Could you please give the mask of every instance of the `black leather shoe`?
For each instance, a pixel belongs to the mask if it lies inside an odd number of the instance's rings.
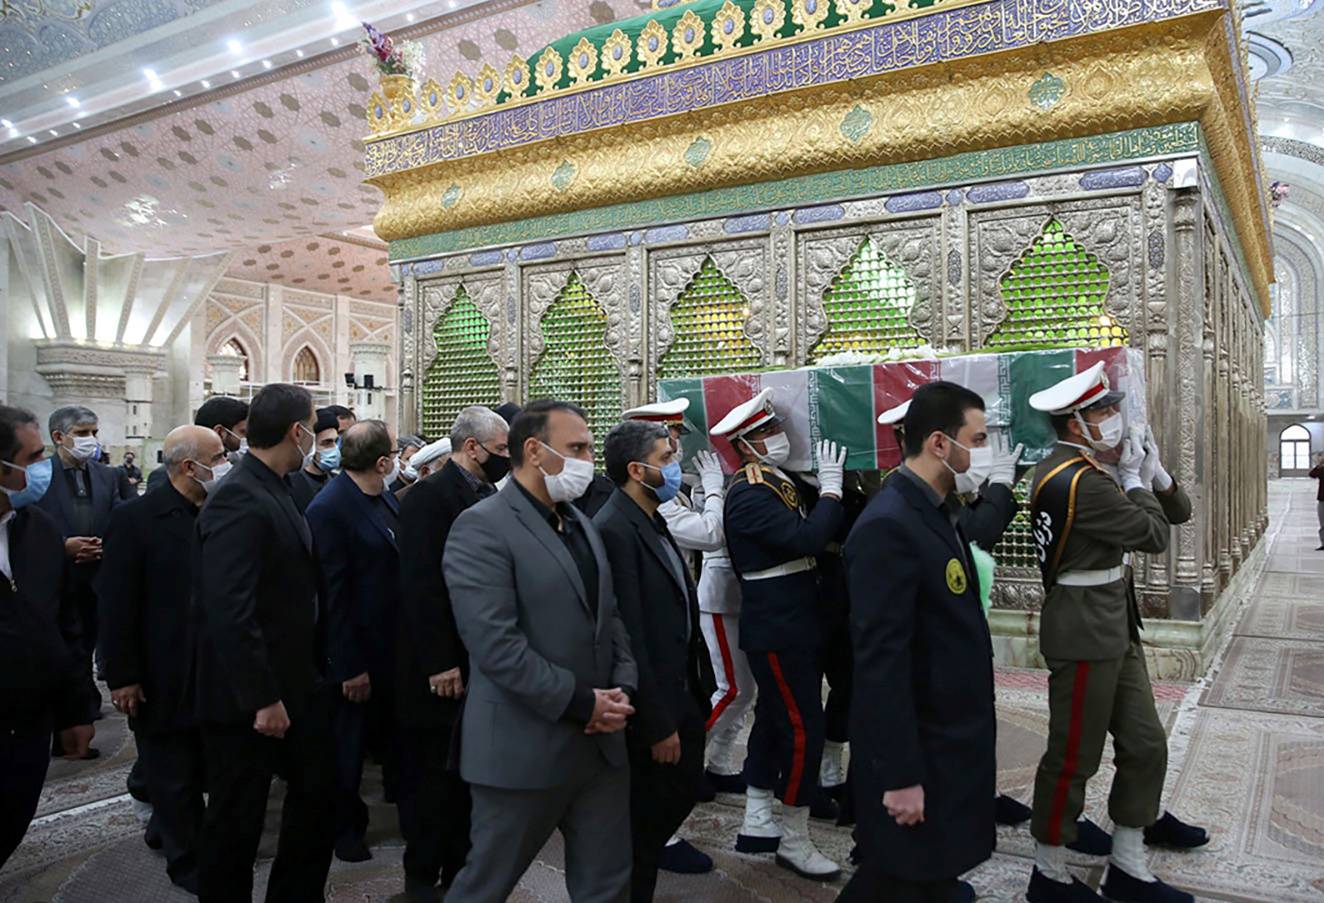
[[[1151,882],[1142,881],[1123,871],[1114,864],[1110,864],[1101,890],[1108,899],[1120,903],[1194,903],[1195,897],[1190,894],[1172,887],[1157,879]]]
[[[440,903],[444,898],[444,891],[434,883],[422,878],[406,875],[404,898],[409,903]]]
[[[1075,841],[1066,845],[1069,850],[1091,856],[1108,856],[1112,851],[1112,839],[1110,835],[1089,819],[1081,819],[1077,824],[1078,835]]]
[[[705,775],[709,783],[715,791],[719,793],[742,794],[746,792],[747,784],[742,774],[729,775],[722,775],[706,770]]]
[[[977,893],[972,885],[964,881],[954,880],[935,890],[931,895],[931,899],[940,900],[944,903],[976,903]]]
[[[1047,878],[1036,867],[1032,872],[1026,898],[1029,903],[1108,903],[1105,899],[1077,878],[1073,878],[1069,885]]]
[[[145,830],[143,837],[145,845],[150,849],[157,852],[163,848],[163,840],[159,832],[149,825]]]
[[[665,846],[658,861],[659,870],[682,874],[704,874],[714,870],[714,863],[711,857],[696,848],[686,840],[681,839],[677,843]]]
[[[698,783],[695,789],[695,799],[697,803],[707,803],[715,801],[717,792],[705,775]]]
[[[822,788],[827,795],[839,804],[842,802],[849,792],[849,786],[844,782],[841,784]]]
[[[1154,824],[1144,829],[1144,840],[1147,845],[1166,847],[1176,849],[1194,849],[1208,844],[1209,836],[1205,829],[1183,823],[1169,812],[1165,811],[1161,818]]]
[[[836,822],[840,814],[840,810],[836,802],[822,788],[818,788],[811,803],[810,810],[810,815],[812,819]]]
[[[341,861],[348,862],[362,862],[372,860],[372,855],[362,838],[354,837],[336,841],[335,847],[335,857]]]
[[[177,877],[171,877],[171,880],[174,885],[194,896],[200,896],[199,874],[195,868]]]
[[[1032,809],[1009,795],[999,794],[995,801],[995,820],[996,824],[1011,826],[1022,824],[1030,819],[1032,815]]]

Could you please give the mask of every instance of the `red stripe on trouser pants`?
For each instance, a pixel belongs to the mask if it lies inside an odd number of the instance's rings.
[[[793,807],[797,805],[798,789],[803,776],[805,763],[806,735],[802,719],[793,695],[784,677],[778,657],[775,653],[768,653],[768,660],[789,718],[793,733],[793,751],[791,768],[783,801],[785,805]]]
[[[1061,821],[1067,802],[1071,784],[1078,766],[1078,757],[1082,731],[1082,724],[1090,664],[1086,661],[1076,662],[1076,672],[1073,685],[1071,712],[1064,762],[1055,786],[1048,829],[1048,845],[1061,845]]]
[[[728,689],[713,709],[705,725],[705,730],[710,731],[728,706],[737,698],[739,691],[736,683],[734,662],[727,637],[724,624],[724,615],[714,614],[712,620],[723,664],[723,670]]]

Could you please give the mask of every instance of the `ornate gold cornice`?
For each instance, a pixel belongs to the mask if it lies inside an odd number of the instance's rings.
[[[1267,218],[1260,195],[1257,149],[1248,130],[1226,10],[1212,10],[1154,22],[766,96],[758,100],[709,107],[684,114],[562,136],[503,150],[410,167],[383,166],[368,181],[382,189],[387,199],[374,224],[379,235],[388,241],[462,228],[626,202],[857,167],[920,160],[966,152],[1196,120],[1201,123],[1265,312],[1272,270]]]

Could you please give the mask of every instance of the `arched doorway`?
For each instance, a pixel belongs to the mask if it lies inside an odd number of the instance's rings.
[[[1305,476],[1311,468],[1311,435],[1305,427],[1299,424],[1294,424],[1281,431],[1279,439],[1280,477]]]

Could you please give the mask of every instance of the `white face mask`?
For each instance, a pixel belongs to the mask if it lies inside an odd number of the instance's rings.
[[[765,448],[765,454],[759,454],[750,441],[745,439],[746,444],[758,459],[769,466],[778,467],[786,463],[790,456],[791,449],[789,439],[784,432],[770,435],[762,441]]]
[[[412,482],[418,480],[418,473],[417,471],[411,462],[404,467],[402,472],[406,480]]]
[[[1103,452],[1113,450],[1121,443],[1125,429],[1124,420],[1120,412],[1115,412],[1096,424],[1099,429],[1101,439],[1094,439],[1089,425],[1078,411],[1075,416],[1081,426],[1088,443],[1095,450]]]
[[[968,448],[953,438],[948,437],[953,444],[969,453],[969,467],[964,471],[956,472],[944,458],[943,463],[953,475],[956,492],[962,494],[974,493],[988,479],[993,460],[993,451],[991,447]]]
[[[315,456],[317,442],[316,435],[301,423],[298,426],[300,430],[308,435],[312,441],[306,453],[300,446],[302,458],[301,468],[306,468],[313,460]]]
[[[99,451],[99,442],[96,436],[74,436],[73,441],[73,447],[67,449],[76,460],[85,462],[93,458]]]
[[[233,469],[231,464],[227,459],[210,468],[196,461],[192,463],[211,472],[212,476],[207,480],[200,480],[194,477],[207,495],[213,493],[221,480]]]
[[[236,453],[241,456],[247,454],[248,450],[248,441],[246,437],[241,437],[239,441],[239,446]]]
[[[540,467],[548,493],[553,502],[571,502],[583,495],[592,482],[595,471],[593,462],[567,457],[540,441],[542,447],[563,460],[563,467],[559,474],[548,474]]]
[[[384,475],[384,488],[388,490],[400,475],[401,468],[400,467],[399,458],[392,456],[392,468]]]

